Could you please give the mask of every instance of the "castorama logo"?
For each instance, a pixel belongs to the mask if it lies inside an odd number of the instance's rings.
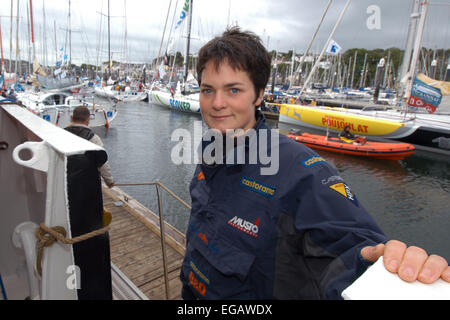
[[[244,232],[253,236],[254,237],[258,237],[258,233],[259,227],[258,229],[259,223],[259,216],[254,223],[251,222],[238,217],[239,216],[234,217],[228,221],[228,224]]]

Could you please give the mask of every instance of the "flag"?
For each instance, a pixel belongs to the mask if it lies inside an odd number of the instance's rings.
[[[164,69],[162,63],[159,69],[159,78],[162,79],[164,77],[166,73]]]
[[[176,24],[175,29],[176,30],[179,26],[185,19],[189,10],[189,0],[185,0],[185,2],[179,18],[179,19]]]
[[[56,65],[58,68],[61,67],[64,56],[64,47],[61,47],[57,55],[57,58]]]
[[[331,54],[336,55],[341,52],[342,48],[337,42],[332,39],[331,39],[326,50],[327,53]]]
[[[442,93],[440,89],[427,84],[416,77],[413,83],[410,97],[408,100],[408,106],[415,108],[424,108],[430,113],[434,113],[440,104],[442,100]]]

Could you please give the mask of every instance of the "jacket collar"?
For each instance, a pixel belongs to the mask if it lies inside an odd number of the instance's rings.
[[[205,140],[205,134],[197,151],[201,153],[201,157],[202,161],[201,166],[207,180],[212,176],[217,169],[224,165],[227,167],[238,166],[243,165],[237,163],[237,155],[240,148],[244,148],[246,156],[251,146],[257,148],[259,130],[263,129],[268,129],[263,113],[256,108],[255,113],[256,123],[251,133],[246,136],[249,138],[242,139],[235,138],[230,148],[230,142],[227,143],[226,136],[222,135],[222,150],[223,158],[221,164],[205,164],[203,156],[206,148],[216,140],[214,136],[209,140]],[[234,159],[230,158],[234,155]]]

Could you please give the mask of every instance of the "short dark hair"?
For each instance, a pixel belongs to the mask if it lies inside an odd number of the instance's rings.
[[[265,89],[269,79],[271,70],[271,58],[263,44],[259,36],[249,31],[241,31],[239,27],[233,27],[228,29],[220,36],[218,36],[211,40],[200,49],[198,56],[197,73],[198,83],[201,84],[201,77],[206,65],[209,61],[213,61],[217,70],[222,62],[226,60],[233,69],[247,72],[254,86],[256,97],[258,97],[261,89]]]
[[[79,106],[75,108],[73,112],[72,119],[73,122],[84,122],[89,119],[90,119],[90,112],[88,108],[84,106]]]

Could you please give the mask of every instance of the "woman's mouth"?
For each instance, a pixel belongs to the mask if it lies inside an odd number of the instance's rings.
[[[224,115],[216,116],[215,115],[211,116],[213,119],[219,121],[227,119],[232,116],[230,115]]]

